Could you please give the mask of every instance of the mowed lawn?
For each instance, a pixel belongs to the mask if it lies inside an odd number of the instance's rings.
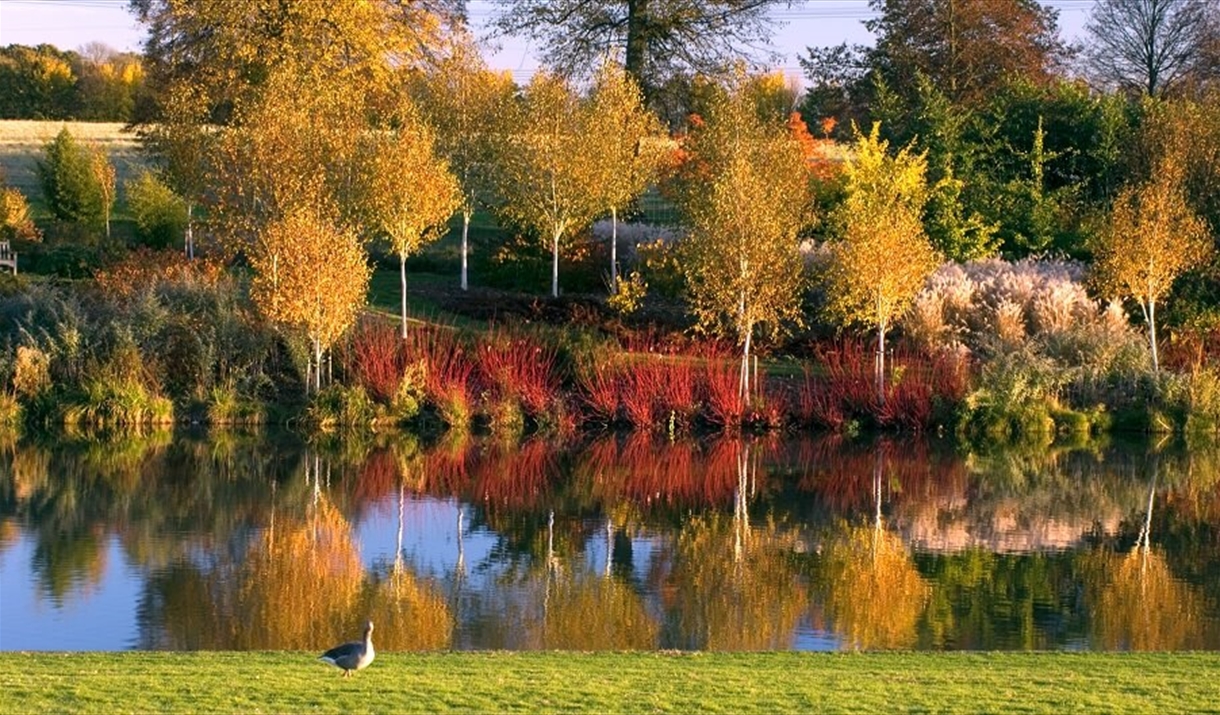
[[[370,668],[348,680],[309,653],[0,653],[0,713],[354,713],[377,712],[496,713],[500,712],[677,713],[1220,713],[1220,654],[957,654],[913,653],[867,654],[810,653],[726,654],[610,653],[481,653],[381,654]]]

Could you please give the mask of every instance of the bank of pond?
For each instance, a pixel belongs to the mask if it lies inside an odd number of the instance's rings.
[[[449,430],[515,437],[532,434],[562,436],[603,431],[648,431],[671,435],[786,432],[948,434],[984,444],[1104,433],[1215,434],[1220,423],[1220,374],[1209,365],[1201,336],[1182,331],[1164,337],[1162,369],[1154,370],[1147,341],[1116,303],[1103,308],[1085,289],[1083,267],[1072,262],[991,260],[941,266],[890,338],[880,381],[874,345],[865,333],[832,333],[818,324],[780,340],[757,340],[748,363],[731,341],[692,337],[672,306],[661,300],[636,319],[615,313],[604,297],[586,295],[547,299],[488,289],[409,296],[443,313],[416,310],[405,333],[392,316],[372,308],[337,338],[321,361],[305,331],[269,322],[249,299],[246,273],[220,263],[143,250],[94,270],[91,278],[74,281],[4,276],[0,283],[0,426],[34,430],[140,430],[166,424],[287,425],[312,431],[403,429],[425,437]],[[426,275],[414,279],[435,286],[443,277]]]
[[[638,431],[696,435],[771,432],[949,434],[969,442],[1041,441],[1060,434],[1084,437],[1105,432],[1214,435],[1220,422],[1220,374],[1210,368],[1156,374],[1139,367],[1123,372],[1059,366],[1033,353],[1018,351],[982,363],[959,352],[891,351],[879,389],[873,348],[860,340],[840,339],[809,343],[796,354],[748,361],[751,389],[741,391],[742,360],[731,345],[635,337],[623,342],[576,329],[534,329],[501,325],[471,332],[431,323],[414,327],[404,339],[389,322],[371,314],[335,349],[317,390],[300,368],[308,349],[290,334],[232,334],[201,339],[193,324],[165,327],[148,348],[124,343],[132,335],[109,336],[118,342],[91,356],[70,345],[18,345],[7,366],[13,389],[0,392],[0,424],[16,430],[143,430],[175,424],[291,426],[317,432],[401,429],[425,437],[449,430],[515,437],[533,434],[570,437],[578,433]],[[244,347],[205,345],[207,341],[248,342]]]
[[[450,431],[424,441],[402,432],[337,436],[213,430],[0,438],[0,642],[4,650],[321,650],[357,636],[365,619],[375,620],[378,651],[423,650],[1220,650],[1220,448],[1178,439],[1065,441],[967,451],[952,439],[800,437],[775,433],[707,439],[650,432],[606,434],[565,441],[542,436],[514,439]]]

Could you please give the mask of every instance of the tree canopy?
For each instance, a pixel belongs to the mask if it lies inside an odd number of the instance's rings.
[[[811,85],[804,101],[806,118],[812,121],[833,115],[846,131],[852,120],[879,119],[875,110],[888,93],[903,102],[914,100],[925,80],[955,104],[977,107],[1015,78],[1044,84],[1055,78],[1071,52],[1058,35],[1057,12],[1033,0],[870,0],[870,9],[878,15],[864,24],[878,39],[873,47],[841,45],[808,49],[808,54],[799,60]]]
[[[407,333],[406,258],[439,237],[447,227],[447,222],[461,204],[460,187],[447,162],[437,155],[433,130],[422,121],[415,109],[407,104],[392,129],[369,134],[361,138],[357,161],[358,209],[368,228],[385,238],[392,252],[399,257],[401,298],[401,335],[405,338]]]
[[[1124,189],[1117,198],[1107,224],[1094,242],[1096,278],[1103,288],[1114,294],[1135,299],[1139,304],[1146,324],[1154,371],[1159,369],[1156,320],[1157,304],[1167,295],[1178,276],[1203,262],[1212,253],[1212,244],[1206,224],[1187,205],[1182,185],[1184,168],[1170,161],[1161,165],[1153,178],[1145,184]]]
[[[133,53],[119,52],[101,43],[93,42],[77,51],[66,51],[44,44],[34,47],[15,45],[0,47],[0,85],[6,89],[0,96],[0,119],[111,121],[131,121],[138,102],[145,98],[143,61],[141,57]]]
[[[429,63],[416,77],[412,87],[417,106],[436,133],[436,149],[447,161],[458,182],[461,194],[459,211],[463,219],[461,243],[461,289],[468,289],[469,227],[476,209],[489,207],[493,200],[494,186],[489,170],[492,165],[495,129],[499,113],[513,101],[516,90],[510,73],[492,71],[487,67],[472,39],[466,33],[458,32],[451,37],[440,57]]]
[[[588,111],[592,125],[590,133],[595,143],[592,156],[599,170],[597,191],[604,208],[610,210],[612,223],[610,250],[610,282],[612,291],[617,291],[618,274],[617,253],[617,227],[619,211],[635,200],[656,181],[659,168],[666,155],[661,142],[662,132],[659,121],[645,106],[639,89],[622,68],[606,63],[599,71],[590,94]]]
[[[513,108],[502,115],[501,139],[495,153],[494,173],[498,197],[497,212],[508,222],[547,241],[552,253],[551,296],[559,296],[559,261],[562,244],[576,228],[587,226],[604,208],[598,189],[600,176],[595,155],[597,145],[590,131],[590,114],[587,107],[568,80],[548,72],[538,72]]]
[[[869,135],[859,135],[846,168],[846,197],[834,217],[840,236],[834,244],[828,276],[828,307],[832,315],[847,323],[859,323],[877,329],[876,383],[879,401],[885,402],[885,336],[894,321],[905,312],[937,264],[937,257],[926,235],[922,221],[927,195],[925,157],[904,148],[892,157],[888,152],[888,143],[880,139],[880,126],[874,125]]]

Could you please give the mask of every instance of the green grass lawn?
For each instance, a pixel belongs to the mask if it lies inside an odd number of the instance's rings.
[[[1220,712],[1220,654],[818,654],[800,653],[738,654],[488,653],[382,654],[369,669],[348,680],[307,653],[127,653],[0,653],[0,712],[164,713],[559,712],[680,712],[1117,713],[1155,713]]]

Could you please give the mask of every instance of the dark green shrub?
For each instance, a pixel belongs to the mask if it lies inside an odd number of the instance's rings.
[[[23,263],[23,270],[33,273],[71,279],[80,279],[89,277],[102,261],[102,251],[94,246],[69,242],[57,243],[52,245],[45,244],[28,253],[30,260],[28,265]]]
[[[91,169],[89,152],[74,139],[66,128],[44,147],[45,159],[38,161],[36,166],[46,203],[54,216],[61,221],[81,224],[96,228],[103,228],[105,217],[104,194],[100,183]]]

